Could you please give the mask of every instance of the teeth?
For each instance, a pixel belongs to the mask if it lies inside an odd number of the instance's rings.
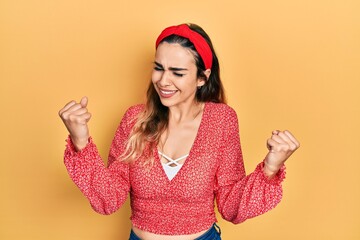
[[[166,91],[162,90],[160,91],[164,94],[171,94],[177,92],[175,91]]]

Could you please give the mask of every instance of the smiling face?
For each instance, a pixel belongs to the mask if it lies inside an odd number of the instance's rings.
[[[183,47],[176,43],[171,43],[163,42],[158,46],[155,57],[154,68],[152,72],[152,81],[163,105],[169,107],[177,106],[178,107],[190,107],[195,101],[195,95],[198,87],[204,85],[205,80],[197,77],[197,69],[193,53],[188,49]]]

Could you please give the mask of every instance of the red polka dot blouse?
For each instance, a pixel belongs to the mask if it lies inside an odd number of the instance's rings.
[[[115,134],[109,154],[107,167],[105,166],[91,137],[87,146],[77,153],[69,137],[68,139],[64,159],[65,165],[71,178],[90,202],[94,210],[102,214],[110,214],[114,212],[123,204],[130,192],[132,214],[131,219],[133,225],[143,230],[158,234],[173,235],[193,234],[210,228],[216,220],[214,209],[215,199],[217,204],[218,210],[223,218],[236,224],[264,213],[273,208],[279,203],[282,197],[282,188],[281,183],[286,175],[284,166],[273,179],[268,179],[263,172],[263,162],[260,163],[252,173],[246,176],[241,150],[237,116],[234,110],[225,104],[211,103],[206,103],[197,135],[189,154],[182,167],[172,180],[168,179],[161,164],[157,149],[151,149],[155,161],[152,167],[144,167],[141,163],[147,156],[142,156],[134,164],[129,164],[116,160],[124,151],[127,138],[135,122],[136,116],[143,109],[143,105],[136,105],[127,110]]]

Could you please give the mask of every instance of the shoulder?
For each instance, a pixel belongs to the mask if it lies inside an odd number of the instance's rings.
[[[131,118],[131,119],[136,117],[138,114],[144,110],[145,106],[144,104],[138,104],[136,105],[130,106],[126,111],[124,115],[124,117],[126,117]]]
[[[228,105],[224,103],[219,103],[207,102],[206,105],[206,107],[211,116],[216,117],[226,118],[229,117],[237,117],[236,111],[231,107]]]
[[[130,127],[132,127],[136,121],[136,118],[137,120],[139,114],[144,110],[145,106],[144,104],[138,104],[130,107],[126,110],[122,119],[120,125]]]
[[[222,103],[217,103],[207,102],[206,105],[205,117],[207,122],[209,126],[212,126],[212,128],[216,128],[224,130],[224,131],[227,130],[231,131],[229,129],[237,131],[238,127],[238,118],[236,112],[233,108],[226,104]]]

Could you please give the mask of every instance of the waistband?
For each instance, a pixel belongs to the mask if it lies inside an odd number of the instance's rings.
[[[219,226],[215,223],[214,223],[212,227],[207,231],[203,234],[194,240],[221,240],[221,230]],[[132,231],[134,230],[131,230],[129,240],[142,240]]]

